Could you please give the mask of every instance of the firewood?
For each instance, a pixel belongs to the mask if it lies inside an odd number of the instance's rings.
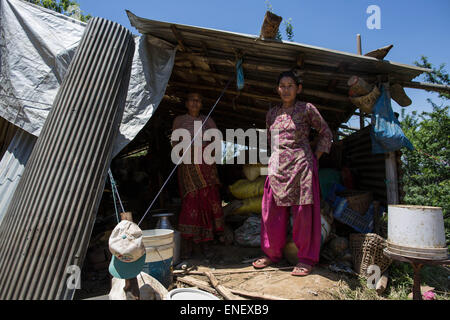
[[[231,293],[227,288],[219,284],[219,282],[211,272],[207,271],[206,270],[205,274],[209,279],[214,288],[227,300],[240,300],[243,298],[240,298]]]

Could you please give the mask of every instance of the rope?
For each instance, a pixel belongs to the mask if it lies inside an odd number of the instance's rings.
[[[113,196],[114,206],[118,223],[120,223],[120,220],[117,208],[116,198],[115,195],[117,195],[119,201],[120,207],[121,205],[122,212],[125,212],[117,187],[117,186],[114,179],[112,174],[111,169],[108,169],[108,173],[110,180],[112,188],[112,192]]]
[[[164,188],[183,159],[187,151],[189,151],[192,144],[195,140],[198,134],[201,130],[210,116],[213,111],[223,96],[226,90],[231,82],[233,78],[232,76],[222,91],[219,97],[213,106],[203,122],[201,127],[199,129],[195,134],[188,147],[184,152],[164,183],[153,200],[141,219],[138,224],[138,226],[140,225],[150,210]]]

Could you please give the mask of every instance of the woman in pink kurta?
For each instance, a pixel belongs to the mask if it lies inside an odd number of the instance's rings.
[[[287,226],[290,210],[293,216],[293,240],[298,249],[298,263],[292,272],[293,275],[306,275],[310,273],[312,268],[319,260],[321,233],[320,204],[320,194],[317,162],[324,152],[328,153],[331,147],[332,139],[332,134],[328,126],[314,105],[297,100],[297,96],[302,90],[301,81],[291,72],[285,72],[280,75],[277,89],[283,103],[269,110],[266,117],[266,124],[269,136],[273,143],[271,156],[269,162],[269,174],[266,180],[262,204],[261,247],[266,255],[253,263],[254,268],[263,268],[282,259],[282,253],[285,243]],[[311,128],[316,129],[320,137],[315,151],[311,150],[309,142],[309,136]]]

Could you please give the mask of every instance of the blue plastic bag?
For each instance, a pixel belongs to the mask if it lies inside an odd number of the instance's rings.
[[[242,90],[244,87],[245,82],[243,70],[242,63],[243,63],[242,59],[239,59],[236,64],[236,71],[237,79],[236,77],[237,88],[238,90]]]
[[[372,146],[372,153],[376,154],[379,153],[385,153],[395,151],[405,147],[413,151],[414,148],[410,141],[407,139],[402,130],[398,119],[396,118],[392,109],[390,100],[386,94],[383,85],[381,88],[381,94],[374,106],[371,118],[372,126],[371,134]]]

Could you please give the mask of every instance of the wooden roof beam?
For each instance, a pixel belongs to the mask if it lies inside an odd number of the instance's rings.
[[[350,103],[348,96],[340,94],[332,93],[320,90],[307,88],[303,87],[302,94],[311,96],[315,96],[320,98],[342,102]],[[230,76],[229,75],[214,73],[196,69],[182,68],[175,68],[173,72],[185,72],[201,76],[211,76],[218,79],[223,80],[229,80]],[[249,79],[245,79],[245,83],[254,86],[270,89],[275,93],[275,85],[262,81],[253,80]]]
[[[450,86],[438,84],[421,82],[409,81],[411,82],[400,82],[400,84],[404,87],[410,88],[421,89],[429,91],[433,91],[438,92],[450,94]]]
[[[259,100],[280,103],[280,98],[275,96],[276,95],[271,96],[267,95],[254,94],[245,92],[240,92],[232,90],[226,90],[225,93],[236,96],[239,95]],[[187,83],[171,81],[170,80],[169,85],[171,85],[183,87],[187,87],[199,90],[206,90],[211,91],[222,92],[223,89],[211,86]],[[347,112],[347,110],[319,105],[315,104],[316,107],[320,109],[333,111],[343,113]]]
[[[183,39],[180,32],[179,31],[176,26],[177,25],[172,24],[170,27],[177,41],[181,51],[186,52],[191,51],[189,50],[188,50],[184,44]]]

